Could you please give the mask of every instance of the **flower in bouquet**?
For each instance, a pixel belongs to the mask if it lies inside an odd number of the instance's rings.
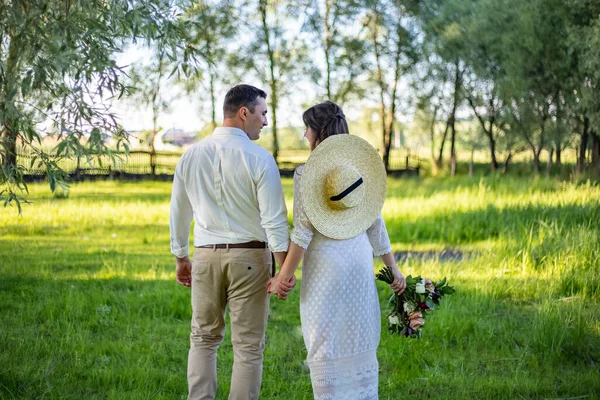
[[[415,289],[416,293],[421,294],[425,294],[426,292],[425,283],[421,281],[415,284]]]
[[[427,313],[435,310],[439,304],[439,300],[445,295],[452,294],[455,292],[454,288],[448,285],[445,277],[440,282],[435,282],[427,278],[423,278],[419,276],[413,277],[409,275],[406,279],[406,288],[404,292],[400,294],[393,293],[390,299],[390,312],[388,316],[388,328],[391,333],[409,337],[421,337],[421,328],[424,326]],[[386,266],[376,274],[376,278],[390,284],[393,282],[394,277],[391,268]]]
[[[410,328],[414,329],[418,329],[424,325],[424,316],[423,318],[422,312],[413,312],[409,314],[409,324]]]
[[[428,278],[424,278],[423,280],[425,285],[425,289],[431,293],[433,293],[435,290],[435,286],[432,281]]]

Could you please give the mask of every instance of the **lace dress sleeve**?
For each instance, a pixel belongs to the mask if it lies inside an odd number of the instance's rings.
[[[370,228],[367,229],[367,235],[371,244],[375,256],[380,256],[387,253],[391,252],[392,250],[389,238],[385,224],[381,214],[379,216]]]
[[[296,170],[294,176],[294,192],[293,215],[293,228],[290,239],[299,246],[305,249],[307,249],[313,237],[314,229],[307,216],[302,205],[300,189],[300,182],[304,165],[300,165]]]

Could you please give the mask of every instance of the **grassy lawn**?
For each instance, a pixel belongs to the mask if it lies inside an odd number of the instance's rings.
[[[399,266],[404,273],[439,279],[446,275],[458,293],[445,298],[443,306],[426,321],[421,341],[389,336],[384,326],[379,350],[381,399],[441,399],[600,398],[600,186],[588,183],[576,184],[540,179],[492,178],[390,180],[384,213],[394,250],[433,256],[409,258]],[[169,252],[168,220],[170,184],[158,182],[97,182],[73,185],[67,199],[54,197],[44,184],[30,185],[32,206],[25,206],[21,217],[14,208],[0,210],[0,399],[184,399],[186,395],[186,366],[190,317],[190,291],[175,284],[173,259]],[[299,319],[299,289],[285,303],[273,299],[266,348],[261,399],[310,399],[311,389]],[[226,400],[232,357],[228,332],[220,351],[218,398]],[[461,260],[448,260],[434,256],[448,249],[464,252]],[[383,327],[389,289],[379,282]],[[290,214],[293,194],[291,179],[283,180]]]

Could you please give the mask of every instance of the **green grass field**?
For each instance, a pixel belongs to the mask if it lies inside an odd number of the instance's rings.
[[[384,326],[379,350],[381,399],[599,399],[600,389],[600,186],[588,183],[574,184],[541,179],[496,177],[469,179],[390,180],[384,215],[395,250],[417,255],[399,265],[404,273],[439,279],[446,275],[457,290],[426,322],[421,341],[389,336]],[[169,252],[168,216],[170,184],[155,182],[98,182],[73,185],[67,199],[52,195],[45,184],[30,185],[32,205],[24,207],[22,217],[12,208],[0,210],[0,399],[184,399],[186,395],[186,368],[190,315],[190,291],[175,284],[173,259]],[[299,292],[298,287],[285,303],[273,299],[267,338],[261,399],[311,399],[311,388],[299,318]],[[218,398],[226,400],[232,357],[228,333],[219,354]],[[463,260],[448,260],[434,256],[446,248],[464,252]],[[378,281],[383,325],[389,289]],[[290,214],[293,194],[291,179],[283,181]],[[422,260],[418,254],[435,254]]]

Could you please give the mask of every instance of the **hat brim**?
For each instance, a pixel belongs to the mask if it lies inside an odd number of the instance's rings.
[[[318,145],[309,157],[303,170],[300,185],[302,203],[308,218],[316,230],[325,236],[335,239],[346,239],[354,237],[368,229],[375,221],[381,212],[385,200],[387,188],[386,172],[382,159],[374,148],[362,138],[348,134],[340,134],[329,137]],[[325,192],[325,177],[336,168],[343,165],[353,166],[362,177],[365,186],[364,197],[360,203],[354,207],[340,210],[329,207]]]

